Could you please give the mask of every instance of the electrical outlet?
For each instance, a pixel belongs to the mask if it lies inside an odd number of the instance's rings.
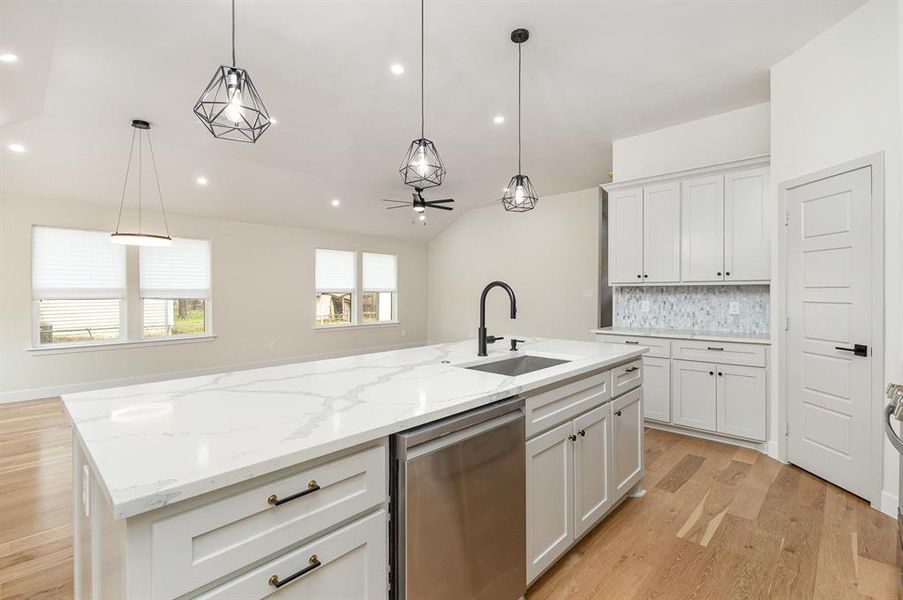
[[[641,311],[644,312],[649,312],[650,310],[650,302],[647,300],[643,300],[641,303]]]
[[[274,341],[270,341],[268,344],[268,349],[269,351],[273,351],[276,347],[276,342]]]
[[[585,289],[583,292],[583,296],[586,298],[592,298],[594,294],[592,289]]]
[[[733,301],[729,303],[729,311],[730,315],[739,315],[740,313],[740,303],[737,301]]]

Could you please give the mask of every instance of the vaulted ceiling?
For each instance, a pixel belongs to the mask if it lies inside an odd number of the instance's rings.
[[[427,197],[456,197],[456,211],[432,215],[427,227],[412,224],[407,210],[387,211],[379,199],[409,197],[396,172],[409,142],[419,136],[419,1],[237,1],[237,64],[249,70],[271,114],[278,120],[256,145],[214,140],[192,114],[192,106],[216,67],[229,61],[230,6],[228,0],[43,1],[4,0],[0,5],[0,52],[16,52],[19,61],[0,65],[1,194],[14,199],[50,199],[118,205],[133,118],[149,119],[167,206],[172,213],[422,239],[430,238],[469,208],[493,204],[516,169],[516,48],[508,38],[513,28],[528,27],[532,36],[524,47],[524,168],[543,197],[606,182],[614,139],[765,101],[769,99],[769,67],[860,5],[861,0],[687,1],[602,1],[428,0],[426,4],[426,135],[437,143],[449,171],[445,185]],[[24,144],[27,152],[13,155],[4,147],[11,142]],[[394,63],[406,67],[402,76],[389,71]],[[210,183],[199,187],[195,178],[203,175]]]

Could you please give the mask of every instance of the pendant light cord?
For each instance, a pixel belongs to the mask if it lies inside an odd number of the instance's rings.
[[[131,162],[133,154],[135,138],[138,129],[133,129],[133,135],[131,139],[130,150],[123,186],[119,211],[115,233],[119,233],[124,205]]]
[[[139,131],[138,140],[139,150],[138,159],[139,157],[138,166],[138,233],[140,236],[142,229],[141,224],[142,208],[142,137]]]
[[[152,160],[152,164],[157,187],[158,191],[158,195],[160,202],[162,217],[163,219],[167,237],[171,237],[167,219],[165,209],[159,178],[158,172],[155,160],[155,155],[152,147],[150,134],[147,130],[147,136],[148,144]]]
[[[235,48],[235,0],[232,0],[231,4],[232,12],[232,65],[233,69],[236,65]]]
[[[425,54],[424,50],[425,42],[424,9],[425,11],[425,0],[421,0],[421,139],[425,138],[425,87],[424,83],[425,77],[425,60],[424,58]]]
[[[521,100],[521,81],[522,77],[521,72],[521,53],[522,43],[518,43],[518,175],[521,175]]]

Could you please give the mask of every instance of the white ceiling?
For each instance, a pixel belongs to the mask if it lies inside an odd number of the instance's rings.
[[[215,140],[198,122],[191,108],[216,67],[229,61],[229,1],[3,1],[0,5],[0,52],[16,52],[19,62],[0,65],[1,193],[8,197],[118,204],[133,118],[149,119],[168,211],[181,214],[422,239],[430,238],[469,208],[492,204],[516,169],[516,48],[508,38],[513,27],[528,27],[532,37],[524,48],[524,169],[542,196],[583,189],[608,180],[612,140],[768,100],[769,67],[860,5],[862,0],[687,1],[479,1],[431,0],[427,1],[427,136],[436,142],[449,170],[445,185],[427,196],[457,198],[454,213],[431,212],[429,226],[412,225],[407,210],[386,211],[379,198],[408,198],[396,171],[409,142],[419,136],[419,3],[415,1],[237,1],[237,63],[250,72],[269,111],[278,120],[256,145]],[[27,152],[14,156],[4,147],[13,141],[26,145]],[[403,62],[407,73],[395,77],[388,67]],[[194,183],[199,174],[210,179],[206,188]],[[505,125],[492,124],[496,113],[506,116]]]

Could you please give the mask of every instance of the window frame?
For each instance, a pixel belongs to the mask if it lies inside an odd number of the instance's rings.
[[[368,328],[390,327],[399,325],[399,294],[398,290],[400,274],[398,266],[399,260],[397,253],[357,249],[352,250],[325,246],[316,246],[313,250],[313,293],[311,298],[313,306],[313,331],[329,331]],[[363,287],[363,257],[364,253],[389,255],[394,256],[396,273],[396,288],[393,294],[392,321],[363,322],[363,295],[365,291]],[[319,289],[316,284],[316,250],[329,250],[353,253],[354,259],[354,289]],[[352,318],[350,323],[326,324],[317,324],[316,297],[317,293],[352,293]]]
[[[213,252],[213,240],[206,238],[188,238],[192,239],[202,239],[209,244],[210,291],[205,301],[205,331],[201,333],[180,334],[148,338],[144,337],[144,298],[140,296],[140,285],[139,246],[125,246],[125,296],[119,299],[119,336],[114,339],[76,342],[40,343],[40,299],[34,299],[34,282],[33,277],[30,284],[32,299],[31,332],[31,347],[26,349],[30,352],[51,354],[61,352],[134,346],[161,345],[182,342],[208,340],[214,340],[216,336],[213,330],[213,305],[214,287],[212,275]],[[34,229],[40,227],[109,234],[107,231],[80,227],[72,227],[34,223],[30,227],[30,238],[32,245],[29,261],[30,273],[34,268],[34,251],[33,247]],[[70,298],[58,298],[65,301]]]
[[[390,253],[366,251],[362,250],[360,256],[361,306],[360,323],[366,325],[371,326],[398,323],[397,307],[398,305],[398,255]],[[385,256],[391,256],[394,262],[395,280],[395,286],[393,290],[383,289],[371,289],[367,288],[363,285],[364,273],[364,255],[367,254]],[[363,296],[368,293],[392,293],[391,318],[384,321],[379,320],[367,322],[363,321]]]

